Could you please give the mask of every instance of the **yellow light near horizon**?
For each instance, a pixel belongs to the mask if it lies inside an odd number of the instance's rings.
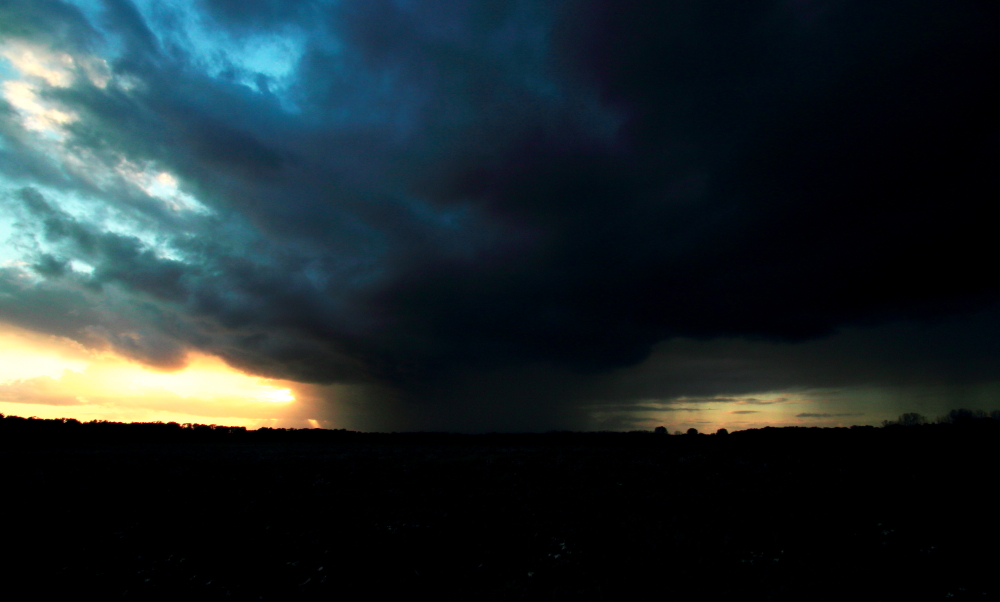
[[[147,421],[156,420],[256,426],[295,421],[297,383],[248,375],[228,365],[218,357],[195,353],[189,354],[185,368],[171,372],[160,371],[106,351],[94,351],[66,338],[38,333],[0,323],[0,412],[13,415],[123,421]]]
[[[67,370],[80,371],[86,368],[88,364],[84,361],[46,355],[31,349],[22,349],[0,348],[0,383],[40,376],[47,376],[51,378],[59,378]]]
[[[278,389],[262,394],[257,398],[260,400],[275,403],[282,403],[294,401],[296,400],[290,389]]]
[[[43,376],[59,379],[66,370],[83,371],[89,364],[92,358],[82,346],[67,340],[29,332],[0,325],[0,383]]]
[[[153,410],[123,406],[90,405],[70,406],[12,403],[0,401],[0,414],[12,416],[31,417],[46,419],[67,418],[87,422],[93,420],[105,420],[115,422],[168,422],[200,424],[215,424],[227,426],[241,426],[251,429],[280,426],[299,426],[296,422],[277,418],[249,418],[241,416],[208,416],[191,413]]]
[[[296,400],[290,389],[274,386],[269,379],[250,376],[235,370],[218,358],[204,355],[191,355],[187,366],[178,372],[160,372],[147,368],[134,365],[116,366],[108,375],[108,379],[120,382],[127,382],[133,390],[152,389],[162,390],[184,397],[195,397],[208,400],[219,398],[239,398],[274,403],[284,403]]]

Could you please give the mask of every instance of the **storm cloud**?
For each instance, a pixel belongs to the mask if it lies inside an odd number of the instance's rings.
[[[9,228],[0,283],[0,320],[100,347],[164,368],[181,366],[189,349],[212,354],[247,372],[305,383],[370,387],[357,401],[361,423],[406,428],[512,429],[586,426],[581,409],[608,403],[639,407],[649,399],[713,398],[792,388],[921,382],[921,365],[942,383],[995,381],[998,349],[970,323],[995,332],[998,292],[987,199],[1000,197],[996,171],[1000,133],[999,7],[993,2],[784,0],[691,2],[458,0],[336,2],[15,0],[0,4],[4,86],[0,112],[0,204]],[[864,365],[853,358],[874,346],[885,354]],[[849,412],[804,412],[798,416],[849,416]]]

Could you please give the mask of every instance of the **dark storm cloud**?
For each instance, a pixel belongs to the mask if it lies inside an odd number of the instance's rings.
[[[794,8],[778,3],[625,3],[593,4],[593,17],[571,30],[555,28],[569,67],[562,76],[593,84],[608,104],[628,116],[619,137],[609,146],[580,144],[569,127],[549,138],[544,127],[511,141],[496,163],[465,166],[445,175],[453,198],[483,198],[495,218],[528,225],[537,233],[533,247],[498,269],[438,264],[432,273],[396,282],[385,296],[393,314],[409,312],[434,328],[450,362],[478,355],[567,361],[587,369],[629,364],[643,357],[652,343],[665,337],[739,335],[800,339],[830,333],[839,325],[889,317],[934,315],[994,301],[997,287],[988,279],[965,275],[986,273],[991,227],[982,217],[979,190],[996,188],[988,163],[996,157],[996,54],[986,22],[995,24],[995,9],[981,3],[898,5],[898,12],[842,2],[821,20],[804,23]]]
[[[8,268],[8,296],[0,304],[0,317],[17,324],[63,336],[91,345],[100,340],[126,355],[164,368],[182,365],[184,347],[195,347],[222,356],[235,365],[248,370],[326,382],[357,379],[361,370],[330,343],[330,326],[317,321],[316,315],[333,309],[328,301],[316,300],[314,289],[303,276],[282,263],[275,265],[240,257],[243,249],[212,243],[207,235],[193,241],[183,237],[176,243],[185,253],[185,262],[161,257],[135,237],[100,230],[65,213],[46,200],[38,191],[27,187],[17,194],[29,214],[38,224],[38,236],[65,253],[87,261],[94,269],[89,273],[72,273],[65,260],[41,253],[33,269],[48,279],[34,283],[23,270]]]
[[[134,300],[107,292],[99,297],[81,283],[63,280],[33,283],[23,270],[0,267],[0,319],[33,330],[65,337],[91,348],[102,349],[111,348],[125,356],[159,368],[174,369],[183,366],[186,342],[170,334],[173,319],[159,308],[149,303],[134,304]]]
[[[206,56],[183,34],[181,13],[142,11],[127,0],[108,0],[97,24],[64,3],[8,2],[1,15],[7,35],[57,37],[66,48],[108,49],[113,82],[103,89],[82,79],[49,95],[81,117],[67,126],[69,147],[113,163],[119,155],[171,169],[212,214],[184,217],[121,187],[106,201],[159,233],[180,256],[169,259],[136,237],[104,231],[22,197],[44,226],[38,235],[65,249],[35,254],[33,272],[47,279],[16,294],[104,295],[82,280],[157,307],[145,327],[171,348],[198,347],[254,372],[314,382],[380,381],[396,391],[396,401],[437,398],[450,417],[463,405],[518,412],[553,425],[567,411],[556,398],[583,402],[622,396],[622,400],[754,393],[808,371],[789,356],[749,373],[667,352],[659,374],[595,376],[644,361],[659,342],[719,339],[716,360],[747,336],[770,350],[770,341],[800,341],[901,319],[932,320],[995,306],[999,287],[991,272],[993,228],[981,200],[996,197],[1000,107],[997,4],[970,0],[867,3],[859,1],[557,2],[451,0],[345,3],[203,0],[204,17],[233,45]],[[301,49],[288,82],[238,61],[235,50],[261,43],[253,35],[288,35]],[[3,173],[22,183],[97,192],[94,184],[53,171],[23,148]],[[94,274],[69,277],[69,256],[90,257]],[[528,396],[508,381],[526,375],[539,391]],[[817,376],[836,387],[844,372]],[[475,423],[474,410],[454,424]]]
[[[623,412],[698,412],[705,410],[702,408],[688,408],[674,407],[665,403],[660,404],[650,403],[630,403],[619,401],[600,404],[589,405],[589,409],[598,411],[603,410],[613,410]]]
[[[29,212],[43,224],[44,235],[50,242],[59,243],[66,242],[75,255],[91,262],[96,268],[88,284],[98,288],[105,283],[115,281],[130,289],[163,300],[180,300],[187,294],[180,280],[193,268],[185,268],[183,263],[158,257],[150,250],[146,249],[138,238],[97,231],[51,206],[36,189],[26,188],[20,191],[20,195]],[[58,260],[47,254],[43,254],[34,269],[43,275],[58,276],[66,272],[66,262]]]

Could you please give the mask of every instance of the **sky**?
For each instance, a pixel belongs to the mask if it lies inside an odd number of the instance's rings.
[[[873,424],[913,411],[933,418],[953,408],[1000,409],[1000,281],[996,276],[996,222],[986,213],[1000,196],[1000,4],[985,0],[697,0],[0,0],[0,413],[25,416],[398,431],[669,430]]]

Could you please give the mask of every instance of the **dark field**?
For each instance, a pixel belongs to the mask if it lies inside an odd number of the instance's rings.
[[[219,597],[278,599],[432,595],[447,598],[607,599],[648,594],[677,599],[839,599],[861,600],[988,599],[996,596],[997,499],[995,495],[998,435],[992,430],[931,426],[915,428],[756,431],[722,436],[591,435],[469,436],[343,434],[320,440],[239,437],[181,441],[71,441],[6,437],[1,447],[4,587],[42,597],[152,598]]]

